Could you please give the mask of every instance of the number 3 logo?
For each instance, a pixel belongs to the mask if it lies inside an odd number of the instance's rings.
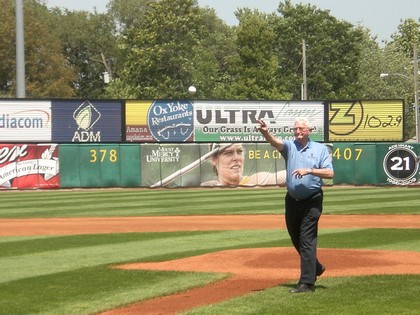
[[[395,148],[389,151],[385,157],[383,163],[383,167],[385,172],[388,176],[396,181],[402,181],[406,182],[413,178],[417,173],[419,167],[418,160],[417,156],[411,149],[403,147],[398,147],[400,148]]]

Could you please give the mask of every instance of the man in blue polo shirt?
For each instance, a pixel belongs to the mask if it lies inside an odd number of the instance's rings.
[[[286,162],[286,181],[287,193],[285,197],[285,215],[286,225],[293,244],[300,256],[301,273],[297,286],[290,292],[295,293],[311,292],[315,289],[314,285],[317,277],[325,271],[325,267],[317,260],[317,246],[318,222],[322,212],[323,199],[322,178],[333,178],[334,173],[330,154],[326,146],[308,139],[313,128],[307,118],[296,118],[294,125],[294,134],[295,140],[280,140],[270,133],[265,122],[260,119],[258,128],[266,140],[282,154]]]

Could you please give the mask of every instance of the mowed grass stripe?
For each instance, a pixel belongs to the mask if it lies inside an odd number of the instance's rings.
[[[291,243],[286,230],[277,230],[257,231],[253,230],[241,231],[181,232],[167,233],[135,233],[100,235],[66,236],[40,240],[5,243],[0,244],[0,271],[2,275],[0,283],[87,267],[98,265],[113,264],[131,261],[157,261],[177,259],[221,250],[239,248],[290,247]],[[381,248],[391,250],[419,249],[420,242],[417,229],[389,229],[385,232],[381,229],[360,229],[356,230],[328,230],[320,234],[319,248],[363,248],[370,249]]]
[[[100,246],[107,246],[111,244],[123,244],[135,242],[142,243],[151,242],[155,240],[168,239],[172,242],[178,240],[183,243],[183,239],[188,237],[192,240],[196,239],[200,241],[202,237],[208,236],[209,240],[220,241],[217,237],[228,237],[233,239],[242,238],[246,235],[253,238],[246,241],[248,246],[256,246],[256,242],[260,245],[270,243],[275,246],[292,246],[285,230],[279,228],[278,230],[248,231],[199,231],[140,233],[123,233],[91,235],[53,236],[41,238],[26,238],[21,240],[5,237],[0,244],[0,259],[12,256],[29,255],[37,253],[50,252],[66,249],[95,247]],[[329,247],[334,248],[339,246],[343,248],[375,248],[382,247],[409,250],[420,251],[420,240],[417,229],[387,229],[385,234],[382,229],[352,229],[348,230],[344,229],[326,229],[320,231],[319,243],[320,247]],[[406,244],[412,244],[411,247],[403,247],[404,242]],[[224,242],[233,242],[231,240]]]
[[[399,188],[389,189],[383,189],[379,188],[375,189],[368,189],[370,188],[365,189],[353,190],[352,189],[343,191],[344,190],[334,188],[330,188],[325,190],[326,194],[333,198],[351,198],[355,196],[362,198],[375,196],[388,198],[392,196],[400,197],[405,196],[409,197],[412,196],[418,196],[419,192],[419,189],[405,189]]]
[[[163,196],[154,200],[122,199],[117,196],[114,198],[100,198],[88,199],[80,198],[76,199],[51,201],[38,203],[32,201],[25,205],[21,204],[14,207],[3,205],[3,208],[8,210],[2,212],[0,216],[4,218],[11,217],[53,217],[86,216],[119,216],[124,215],[133,216],[156,215],[188,215],[211,214],[233,214],[237,213],[250,214],[274,213],[279,211],[281,207],[281,200],[276,201],[268,198],[257,199],[253,198],[245,199],[241,196],[225,198],[210,198],[196,200],[192,198],[182,198],[170,199]]]
[[[118,189],[60,191],[25,192],[3,192],[0,215],[1,218],[43,218],[47,217],[132,216],[169,215],[256,214],[276,214],[284,212],[284,195],[287,190],[283,188],[258,189],[254,188],[246,189],[155,189]],[[337,214],[370,213],[374,214],[397,213],[420,213],[419,189],[389,188],[357,188],[327,187],[325,190],[324,213]]]
[[[420,206],[418,198],[417,200],[405,200],[389,201],[381,200],[373,201],[369,200],[348,202],[325,202],[324,207],[324,214],[364,214],[368,213],[381,214],[420,214],[419,208]]]
[[[280,202],[272,197],[268,198],[266,190],[252,190],[252,194],[244,190],[221,190],[217,189],[190,193],[186,190],[157,190],[133,191],[129,194],[116,191],[103,191],[94,193],[70,192],[66,195],[61,194],[57,196],[52,192],[42,198],[33,198],[34,193],[13,194],[16,200],[3,201],[0,216],[4,218],[13,217],[45,217],[90,216],[151,215],[211,214],[235,213],[242,209],[246,213],[258,213],[262,208],[271,207],[269,211],[278,210]],[[283,198],[280,193],[276,197]]]
[[[9,250],[15,254],[10,257],[7,253],[0,257],[0,283],[26,278],[66,271],[73,269],[99,265],[121,263],[131,261],[154,261],[167,260],[196,255],[227,249],[237,248],[272,247],[280,245],[289,246],[290,242],[286,231],[282,230],[257,231],[256,230],[244,231],[183,232],[153,235],[148,233],[133,233],[133,235],[126,234],[122,236],[114,235],[92,235],[77,238],[78,242],[73,241],[71,245],[67,244],[67,238],[54,238],[50,240],[51,248],[46,247],[48,241],[24,242],[18,243],[22,250],[18,251],[5,244],[1,244],[5,250]],[[81,240],[83,239],[88,240],[85,245]],[[28,248],[28,252],[24,253],[23,248]]]

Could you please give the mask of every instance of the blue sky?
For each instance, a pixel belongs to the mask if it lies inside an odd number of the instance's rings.
[[[371,36],[378,36],[378,43],[382,40],[389,40],[391,35],[396,32],[401,21],[410,18],[417,20],[420,18],[420,0],[320,0],[298,1],[292,0],[292,3],[309,3],[316,6],[321,9],[330,10],[331,15],[356,25],[362,25],[371,30]],[[259,11],[269,13],[276,12],[280,0],[198,0],[199,6],[214,8],[218,16],[230,25],[236,25],[237,23],[234,13],[238,8],[243,8],[258,9]],[[100,12],[106,11],[107,0],[47,0],[48,6],[57,6],[74,10],[82,10],[93,11],[94,6]]]

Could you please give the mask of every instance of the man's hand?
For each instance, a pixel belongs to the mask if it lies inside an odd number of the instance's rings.
[[[294,173],[292,173],[295,177],[300,178],[301,178],[306,175],[312,174],[313,170],[314,169],[310,169],[306,168],[304,169],[298,169],[292,172]]]
[[[259,122],[259,126],[257,126],[257,128],[261,133],[266,140],[268,142],[279,151],[282,151],[284,145],[283,141],[277,138],[269,132],[267,124],[261,119],[257,120],[258,124]]]
[[[258,125],[257,128],[261,133],[264,133],[268,131],[268,128],[266,124],[263,120],[257,120],[257,122],[259,123],[259,127]]]

